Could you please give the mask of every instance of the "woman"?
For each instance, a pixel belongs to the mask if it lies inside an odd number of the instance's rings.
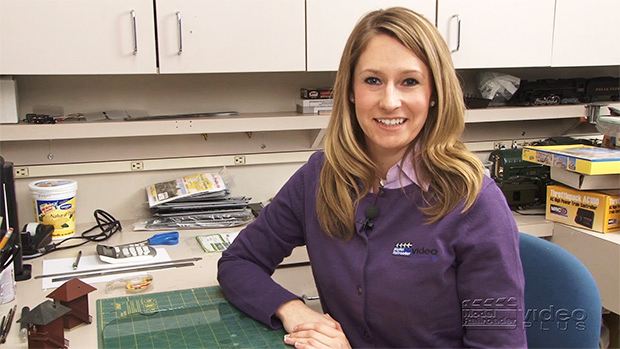
[[[318,152],[289,180],[256,220],[241,232],[219,261],[218,279],[227,298],[244,312],[274,328],[283,326],[288,333],[284,341],[299,348],[344,347],[526,347],[523,325],[523,278],[518,249],[517,227],[503,195],[491,179],[484,176],[481,162],[464,148],[459,139],[464,127],[464,108],[462,92],[446,45],[434,26],[420,15],[403,8],[392,8],[367,14],[355,27],[345,47],[334,87],[334,107],[325,140],[324,152]],[[269,276],[295,246],[306,245],[324,314],[315,313],[296,296],[275,283]]]

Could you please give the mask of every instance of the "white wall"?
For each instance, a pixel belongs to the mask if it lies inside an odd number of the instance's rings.
[[[95,221],[93,215],[94,209],[102,209],[108,212],[116,218],[124,221],[131,222],[150,217],[145,189],[148,185],[190,174],[205,172],[217,172],[223,168],[203,168],[163,171],[152,171],[70,176],[62,177],[75,180],[79,183],[76,201],[76,223],[91,223]],[[251,197],[253,202],[259,202],[264,201],[272,197],[292,174],[300,167],[303,163],[289,163],[291,164],[251,165],[243,167],[230,167],[226,169],[233,179],[231,190],[233,195]],[[34,204],[28,188],[28,183],[36,179],[23,178],[16,181],[18,198],[19,218],[20,225],[35,221]],[[124,230],[131,230],[132,226],[124,226]]]

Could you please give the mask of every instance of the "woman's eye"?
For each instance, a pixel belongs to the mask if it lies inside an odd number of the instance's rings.
[[[409,86],[414,86],[418,84],[418,81],[415,79],[411,78],[409,79],[405,79],[403,83],[404,85]]]
[[[380,80],[378,78],[372,77],[368,77],[370,78],[366,78],[365,81],[367,84],[374,85],[380,84]]]

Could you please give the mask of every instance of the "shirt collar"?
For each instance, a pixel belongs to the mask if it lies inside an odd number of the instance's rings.
[[[415,168],[410,157],[406,157],[403,161],[397,163],[388,170],[387,177],[385,182],[382,188],[389,189],[396,189],[405,187],[411,184],[415,184],[425,190],[429,189],[427,185],[421,185],[417,177]]]

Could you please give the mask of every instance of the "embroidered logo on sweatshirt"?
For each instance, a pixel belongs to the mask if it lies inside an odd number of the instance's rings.
[[[392,254],[395,256],[400,256],[416,258],[425,259],[430,259],[434,260],[438,259],[438,251],[435,249],[431,249],[424,247],[417,247],[410,243],[404,242],[406,243],[396,243],[393,249]]]
[[[396,243],[392,254],[396,256],[411,256],[412,252],[412,244],[410,243]]]

